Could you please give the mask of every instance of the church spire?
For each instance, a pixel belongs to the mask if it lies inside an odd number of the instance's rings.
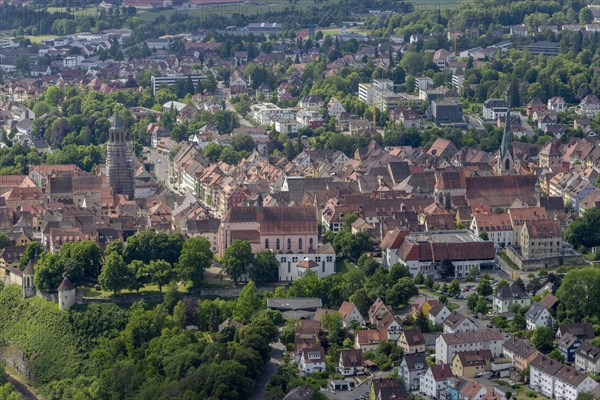
[[[505,155],[508,154],[514,159],[512,146],[510,126],[510,106],[508,106],[506,117],[505,124],[500,150],[500,159],[504,159]]]
[[[512,146],[510,124],[511,126],[510,109],[510,105],[508,101],[509,98],[507,90],[506,102],[507,106],[507,110],[503,135],[498,155],[496,170],[497,175],[512,175],[516,173],[514,155]]]

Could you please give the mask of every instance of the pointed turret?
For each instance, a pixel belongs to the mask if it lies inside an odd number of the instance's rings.
[[[123,127],[121,119],[117,110],[115,110],[112,121],[112,128],[115,129],[122,129]]]
[[[504,130],[500,150],[500,158],[504,160],[504,156],[508,153],[514,159],[513,151],[512,147],[510,127],[510,106],[507,111]]]
[[[496,174],[501,176],[504,175],[512,175],[516,173],[514,165],[514,156],[511,139],[510,120],[510,105],[507,111],[504,130],[502,139],[498,155],[497,163],[496,168]]]

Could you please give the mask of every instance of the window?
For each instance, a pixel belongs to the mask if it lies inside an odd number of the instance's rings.
[[[303,244],[302,238],[299,238],[298,241],[298,249],[299,251],[302,250]]]
[[[278,239],[280,238],[276,239],[276,250],[280,250],[280,239]]]
[[[292,244],[291,245],[291,240],[289,237],[287,240],[287,250],[291,250]]]
[[[292,262],[296,263],[297,261],[298,263],[298,257],[292,257]]]
[[[267,239],[269,238],[265,239],[265,249],[269,249],[269,239]]]
[[[310,238],[309,241],[309,248],[313,249],[313,243],[314,245],[313,241],[313,238]]]

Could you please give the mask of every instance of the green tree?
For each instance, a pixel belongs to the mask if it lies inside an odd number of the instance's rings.
[[[488,304],[484,297],[479,297],[479,298],[475,307],[474,311],[477,313],[483,314],[484,315],[488,313]]]
[[[425,276],[424,282],[425,286],[429,289],[432,289],[433,287],[434,282],[432,276],[429,274]]]
[[[531,342],[540,352],[547,353],[553,349],[554,345],[554,331],[549,327],[543,326],[545,327],[537,327],[534,331],[531,337]]]
[[[343,320],[341,314],[338,312],[331,312],[325,314],[322,318],[321,323],[324,329],[328,332],[328,336],[329,340],[333,343],[337,343],[343,340]]]
[[[64,270],[59,258],[58,254],[47,252],[42,255],[36,264],[34,275],[34,282],[37,289],[44,291],[56,291],[62,281]]]
[[[111,253],[105,260],[102,270],[97,279],[104,290],[109,290],[116,294],[127,287],[129,283],[129,271],[123,257],[115,253]]]
[[[456,278],[452,280],[448,288],[448,290],[449,294],[453,295],[457,295],[460,294],[460,285],[457,279]]]
[[[447,278],[456,276],[455,275],[455,267],[451,261],[447,259],[446,259],[441,262],[438,272],[440,274],[442,278]]]
[[[570,223],[565,232],[565,239],[576,248],[582,246],[588,248],[600,245],[600,230],[596,228],[600,225],[600,208],[593,207],[589,209],[581,216],[574,221]]]
[[[255,147],[255,143],[250,135],[238,135],[233,137],[231,141],[231,145],[234,150],[239,152],[244,151],[251,152]]]
[[[60,249],[58,254],[65,271],[71,281],[76,285],[80,284],[87,280],[94,280],[99,276],[102,254],[101,250],[95,241],[88,240],[86,241],[65,243]]]
[[[36,257],[40,257],[43,253],[43,248],[40,243],[36,241],[31,241],[27,246],[23,255],[19,261],[19,267],[21,270],[24,269],[27,264],[31,259],[35,259]]]
[[[418,289],[411,278],[404,277],[395,283],[391,288],[386,291],[386,302],[390,304],[391,306],[396,308],[400,308],[408,304],[409,299],[418,294]]]
[[[477,293],[474,292],[467,297],[467,306],[469,310],[475,311],[475,307],[476,307],[479,300],[479,297]]]
[[[428,332],[429,328],[429,322],[428,318],[424,314],[423,310],[419,310],[415,319],[415,325],[420,328],[422,332]]]
[[[211,245],[208,239],[199,236],[188,238],[184,243],[180,255],[178,263],[176,265],[176,270],[179,279],[192,282],[194,285],[198,285],[202,282],[204,270],[210,267],[214,256],[211,250]]]
[[[3,249],[11,245],[12,245],[12,241],[4,232],[0,232],[0,249]]]
[[[582,24],[588,24],[592,22],[593,22],[594,18],[591,9],[587,7],[582,7],[579,12],[579,23]]]
[[[416,276],[415,276],[414,280],[415,284],[420,285],[424,283],[424,278],[420,270]]]
[[[600,305],[597,299],[600,298],[600,270],[596,267],[586,267],[579,269],[571,269],[565,276],[556,294],[567,316],[575,321],[583,320],[585,317],[596,319],[600,318]]]
[[[485,278],[482,278],[477,288],[477,293],[482,296],[488,296],[492,294],[493,293],[493,289],[491,284],[489,280]]]
[[[147,271],[150,278],[151,283],[156,284],[158,287],[160,292],[162,292],[162,288],[174,279],[176,275],[176,273],[172,266],[167,262],[163,260],[152,260],[148,266]]]
[[[249,242],[240,240],[234,240],[231,244],[225,251],[225,253],[222,259],[222,264],[224,269],[231,278],[237,283],[237,281],[242,275],[246,273],[248,268],[254,261],[254,256]]]
[[[251,280],[258,283],[269,282],[273,282],[278,280],[279,264],[273,252],[269,250],[264,250],[256,255],[255,259],[249,267],[248,272]]]
[[[488,241],[489,239],[488,233],[486,231],[482,230],[481,232],[480,230],[479,237],[483,240]]]
[[[566,360],[562,352],[557,348],[554,348],[547,356],[559,362],[564,363],[566,362]]]
[[[254,282],[250,280],[242,290],[237,300],[233,317],[237,320],[245,324],[249,323],[253,315],[261,308],[262,302],[258,293]]]

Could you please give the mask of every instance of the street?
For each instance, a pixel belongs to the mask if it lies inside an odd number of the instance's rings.
[[[283,357],[284,347],[280,342],[276,342],[271,345],[271,358],[265,367],[262,375],[257,378],[253,389],[252,400],[261,400],[266,398],[266,386],[269,381],[274,374],[278,371],[279,363]]]
[[[173,192],[177,192],[170,181],[170,179],[173,175],[172,165],[169,159],[169,157],[160,153],[156,149],[148,148],[147,147],[146,152],[147,162],[154,165],[154,173],[158,182],[164,184],[169,190]]]

